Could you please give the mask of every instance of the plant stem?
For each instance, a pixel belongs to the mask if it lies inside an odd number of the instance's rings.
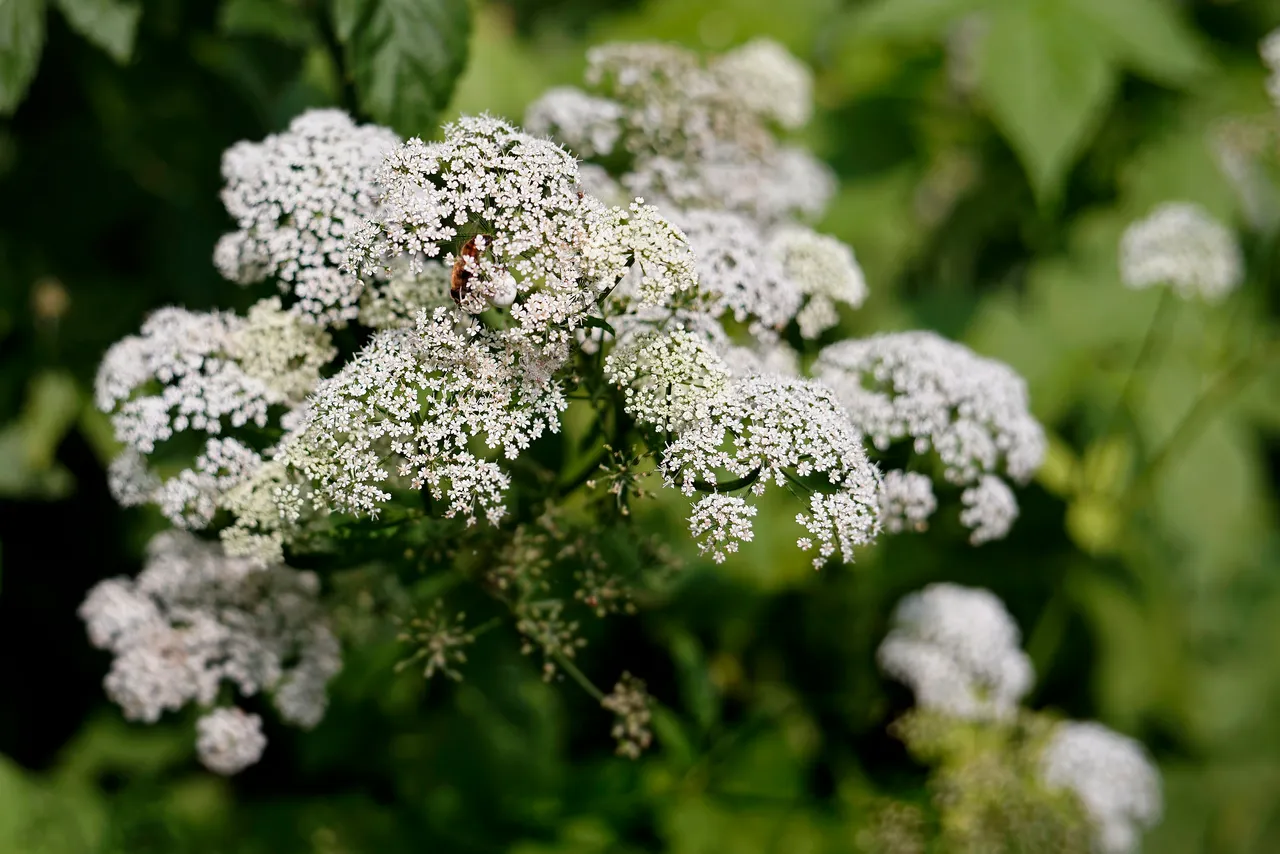
[[[559,667],[584,689],[588,694],[598,701],[602,702],[606,696],[569,658],[562,653],[557,652],[553,655]]]
[[[1271,341],[1252,356],[1242,359],[1222,374],[1208,390],[1198,398],[1164,443],[1153,455],[1131,488],[1124,503],[1130,507],[1147,498],[1159,474],[1178,451],[1195,438],[1217,412],[1220,405],[1226,402],[1252,379],[1257,371],[1265,367],[1280,350],[1275,341]]]
[[[1104,438],[1114,431],[1122,413],[1132,413],[1132,399],[1138,379],[1142,374],[1163,336],[1163,327],[1176,298],[1173,294],[1172,289],[1166,286],[1161,288],[1161,295],[1145,334],[1137,356],[1129,371],[1115,404],[1101,434]]]

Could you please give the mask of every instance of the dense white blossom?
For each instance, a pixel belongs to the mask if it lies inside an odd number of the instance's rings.
[[[835,193],[836,181],[830,168],[800,148],[783,146],[763,154],[753,154],[728,144],[716,146],[695,161],[658,155],[639,157],[629,172],[620,176],[620,182],[630,193],[654,200],[677,209],[722,209],[750,216],[763,224],[782,222],[796,217],[808,220],[818,218]]]
[[[884,473],[880,500],[881,522],[886,531],[894,535],[908,530],[920,532],[926,529],[928,520],[936,509],[937,503],[930,478],[922,473],[891,470]]]
[[[822,350],[813,372],[834,389],[853,421],[882,450],[895,440],[911,438],[915,454],[936,451],[944,466],[947,479],[958,484],[974,483],[982,474],[1002,470],[1018,483],[1027,481],[1041,464],[1046,445],[1042,428],[1029,412],[1025,380],[1003,363],[980,357],[964,346],[927,331],[884,334],[836,343]]]
[[[157,487],[151,498],[168,520],[178,527],[196,530],[206,527],[212,520],[225,493],[252,475],[262,463],[262,457],[255,451],[235,438],[212,438],[206,441],[203,451],[196,457],[193,467],[180,472]]]
[[[1064,722],[1057,726],[1043,754],[1041,772],[1044,782],[1051,787],[1064,787],[1075,793],[1094,827],[1096,849],[1103,854],[1129,854],[1138,850],[1143,830],[1157,824],[1162,812],[1161,784],[1159,774],[1140,743],[1094,722]]]
[[[573,87],[559,87],[548,90],[526,110],[524,126],[532,134],[551,137],[558,140],[580,157],[607,155],[612,152],[621,134],[622,106],[613,101],[589,95]]]
[[[694,249],[681,229],[663,217],[656,208],[637,197],[625,208],[618,206],[605,210],[591,211],[587,215],[588,233],[584,256],[587,272],[607,282],[617,281],[614,293],[641,307],[663,307],[698,287],[698,264]]]
[[[217,435],[229,427],[266,426],[271,406],[293,406],[307,395],[318,380],[320,368],[335,355],[326,332],[306,327],[283,313],[276,297],[256,303],[246,319],[227,312],[192,312],[178,308],[161,308],[148,317],[137,336],[129,336],[114,344],[105,355],[95,379],[95,403],[110,415],[117,440],[146,455],[175,434],[190,430]]]
[[[728,554],[738,552],[739,542],[751,542],[754,536],[751,520],[757,515],[757,507],[747,504],[745,498],[717,493],[709,493],[694,503],[690,519],[691,533],[701,554],[710,554],[715,562],[722,563]]]
[[[804,296],[798,285],[786,273],[780,260],[770,250],[763,234],[752,220],[742,215],[722,211],[701,210],[684,212],[676,219],[686,235],[697,259],[699,289],[715,298],[713,313],[731,315],[739,322],[752,322],[754,331],[779,330],[792,319],[801,306]]]
[[[1000,600],[990,591],[937,582],[904,598],[893,612],[893,627],[878,650],[877,659],[885,673],[912,689],[918,706],[962,718],[980,720],[1009,718],[1032,685],[1034,674],[1030,660],[1020,648],[1020,631]]]
[[[777,43],[769,39],[758,38],[709,61],[709,70],[729,97],[756,115],[775,121],[784,128],[797,129],[807,124],[812,114],[812,74],[808,68]]]
[[[777,230],[770,238],[770,250],[778,257],[786,274],[808,298],[805,305],[796,315],[802,337],[813,339],[837,323],[836,304],[843,303],[855,308],[860,307],[867,297],[868,290],[863,274],[850,247],[836,239],[799,226],[786,226]]]
[[[460,514],[471,523],[481,514],[495,524],[504,513],[502,498],[510,478],[496,462],[479,459],[468,450],[469,439],[476,438],[511,460],[544,432],[558,430],[558,415],[567,406],[561,388],[549,378],[555,362],[543,367],[520,361],[497,332],[474,322],[455,325],[456,313],[441,307],[431,315],[421,314],[416,328],[380,332],[333,377],[322,382],[312,398],[307,425],[283,444],[278,458],[315,482],[316,496],[335,510],[372,515],[391,496],[387,490],[393,473],[413,489],[428,488],[435,499],[447,501],[446,517]]]
[[[352,231],[374,212],[378,190],[375,180],[382,163],[399,141],[393,131],[373,125],[358,126],[340,110],[308,110],[292,121],[287,132],[270,136],[259,143],[243,141],[228,149],[223,158],[224,204],[240,230],[224,236],[215,250],[214,263],[226,278],[246,284],[272,277],[278,279],[282,291],[295,297],[291,310],[318,323],[340,325],[356,317],[361,284],[347,269],[347,241]]]
[[[1147,217],[1130,225],[1123,235],[1120,246],[1120,273],[1125,285],[1136,290],[1163,284],[1171,287],[1183,298],[1198,297],[1210,302],[1220,300],[1240,285],[1244,270],[1242,253],[1234,234],[1195,204],[1173,202],[1160,205]]]
[[[141,452],[150,454],[157,443],[188,429],[217,434],[226,426],[241,427],[250,422],[265,427],[269,405],[283,400],[262,377],[251,376],[224,354],[232,333],[243,328],[244,320],[226,312],[195,313],[178,308],[161,308],[148,317],[138,336],[128,336],[110,347],[100,365],[95,382],[95,402],[100,409],[111,414],[117,440]]]
[[[152,501],[157,490],[161,485],[161,478],[148,466],[147,457],[135,449],[126,447],[110,463],[107,470],[107,481],[110,494],[123,507],[139,506]]]
[[[816,547],[819,554],[812,561],[815,568],[820,568],[838,552],[842,563],[853,563],[855,559],[855,547],[871,542],[880,530],[878,496],[880,483],[872,481],[853,481],[837,493],[814,492],[810,496],[810,513],[797,514],[796,520],[810,535],[798,539],[797,546],[806,551]]]
[[[1013,492],[1003,480],[993,475],[983,475],[976,484],[965,489],[961,495],[963,508],[960,514],[961,523],[972,530],[970,541],[974,546],[1005,537],[1011,528],[1018,515],[1018,505]]]
[[[712,406],[725,394],[729,379],[729,370],[701,337],[688,331],[677,330],[665,335],[636,336],[618,346],[606,359],[604,369],[605,378],[624,390],[625,410],[639,422],[664,431],[678,431],[688,424],[708,417]]]
[[[325,686],[340,667],[340,651],[318,601],[318,578],[280,565],[259,570],[246,560],[226,557],[219,545],[203,542],[188,533],[169,531],[157,535],[149,545],[147,565],[137,579],[115,578],[99,583],[78,610],[92,642],[116,656],[105,682],[107,693],[129,719],[154,723],[164,711],[176,711],[191,702],[212,705],[224,683],[230,683],[246,696],[270,690],[284,719],[305,726],[314,725],[325,712]],[[296,702],[305,693],[307,702]]]
[[[818,564],[839,544],[844,561],[852,561],[852,545],[869,542],[878,532],[879,471],[868,460],[859,436],[829,391],[816,382],[758,374],[732,383],[724,396],[712,406],[709,417],[688,427],[664,450],[661,467],[666,483],[691,496],[698,492],[727,492],[749,488],[753,495],[762,495],[769,483],[781,488],[812,478],[841,497],[826,496],[812,502],[809,515],[802,514],[801,523],[818,540],[821,555]],[[801,541],[801,547],[808,549],[812,543]]]
[[[233,523],[219,531],[225,551],[229,556],[249,558],[255,565],[265,566],[284,561],[283,547],[293,536],[310,495],[310,485],[298,483],[286,466],[277,461],[267,461],[247,476],[225,489],[219,498],[219,505],[233,515]]]
[[[526,122],[535,133],[549,133],[585,158],[613,152],[620,147],[633,157],[632,165],[618,178],[629,193],[649,199],[665,209],[723,209],[751,216],[764,224],[818,216],[835,190],[831,171],[800,149],[778,145],[774,128],[795,129],[807,123],[812,111],[812,72],[773,41],[758,39],[704,63],[695,53],[668,43],[614,43],[589,50],[585,79],[589,91],[554,89],[531,107]]]
[[[196,747],[201,763],[210,770],[223,775],[234,775],[259,761],[267,743],[262,730],[262,721],[259,715],[247,713],[236,707],[220,707],[202,716],[196,723],[197,738]]]

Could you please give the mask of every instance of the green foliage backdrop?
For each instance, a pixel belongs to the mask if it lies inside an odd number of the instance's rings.
[[[0,629],[0,851],[29,852],[620,852],[833,852],[854,850],[881,794],[922,802],[926,775],[887,728],[909,700],[876,672],[872,656],[901,595],[940,578],[993,589],[1017,618],[1040,677],[1032,705],[1099,720],[1148,744],[1165,775],[1166,819],[1146,843],[1156,853],[1280,851],[1280,590],[1280,371],[1276,371],[1280,118],[1267,97],[1257,44],[1280,20],[1271,0],[791,0],[530,0],[469,5],[462,0],[56,0],[0,0]],[[328,717],[314,733],[268,732],[274,746],[263,763],[232,782],[212,778],[193,761],[187,719],[129,726],[101,695],[105,659],[90,649],[74,610],[94,581],[137,570],[141,546],[161,522],[147,512],[119,510],[107,496],[103,467],[115,447],[87,392],[102,351],[160,305],[245,307],[251,297],[218,278],[209,257],[227,222],[218,199],[220,153],[237,139],[259,139],[308,106],[336,104],[405,133],[431,135],[445,118],[486,111],[515,120],[546,87],[580,79],[586,47],[608,39],[666,39],[717,51],[762,34],[777,39],[815,68],[819,111],[806,136],[843,182],[822,228],[854,246],[872,291],[867,306],[842,318],[847,333],[931,327],[1011,365],[1028,379],[1033,409],[1051,435],[1050,453],[1009,539],[970,550],[945,525],[868,549],[855,567],[815,574],[782,531],[761,523],[756,547],[718,567],[690,558],[676,594],[633,618],[590,629],[582,669],[625,655],[659,700],[655,749],[635,763],[611,756],[607,718],[572,684],[543,684],[536,663],[482,637],[458,685],[396,669],[398,599],[356,570],[334,578],[332,597],[349,647]],[[1222,306],[1178,303],[1120,286],[1116,249],[1125,226],[1165,200],[1191,200],[1238,229],[1250,264],[1247,284]],[[656,504],[648,521],[659,530],[681,526],[677,508]]]

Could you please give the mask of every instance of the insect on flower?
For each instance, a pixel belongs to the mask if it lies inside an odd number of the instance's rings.
[[[474,265],[489,238],[483,234],[477,234],[468,239],[463,245],[453,266],[450,282],[450,294],[455,303],[461,303],[462,299],[466,296],[468,283],[475,273]],[[472,262],[469,266],[468,259]]]

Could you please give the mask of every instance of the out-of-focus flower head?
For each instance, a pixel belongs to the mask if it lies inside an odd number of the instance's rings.
[[[1104,854],[1130,854],[1138,849],[1143,830],[1157,824],[1162,812],[1161,780],[1158,772],[1140,743],[1094,722],[1063,722],[1057,726],[1043,754],[1041,773],[1046,786],[1070,789],[1078,797],[1094,827],[1096,849]]]
[[[904,598],[893,613],[893,627],[878,650],[877,660],[885,673],[911,688],[920,707],[965,719],[982,720],[1002,720],[1010,718],[1033,683],[1034,673],[1030,660],[1020,648],[1020,632],[1001,601],[990,591],[937,582]]]
[[[341,667],[340,646],[328,626],[318,599],[318,578],[281,565],[258,569],[250,560],[227,557],[219,545],[202,542],[187,532],[169,531],[157,535],[149,545],[147,565],[136,579],[114,578],[94,586],[79,610],[93,644],[114,653],[114,661],[104,684],[108,695],[130,719],[154,723],[164,711],[177,711],[191,702],[211,706],[225,682],[235,686],[244,697],[270,691],[283,719],[306,728],[317,724],[326,710],[325,686]],[[216,719],[201,730],[201,756],[217,754],[232,736],[242,740],[234,756],[222,756],[224,768],[261,753],[248,727],[236,725],[234,733]]]
[[[1244,266],[1241,250],[1234,234],[1195,204],[1173,202],[1160,205],[1147,217],[1130,225],[1123,235],[1120,246],[1120,273],[1125,285],[1136,290],[1161,285],[1170,286],[1182,298],[1200,298],[1210,302],[1218,302],[1238,287],[1243,278]]]

